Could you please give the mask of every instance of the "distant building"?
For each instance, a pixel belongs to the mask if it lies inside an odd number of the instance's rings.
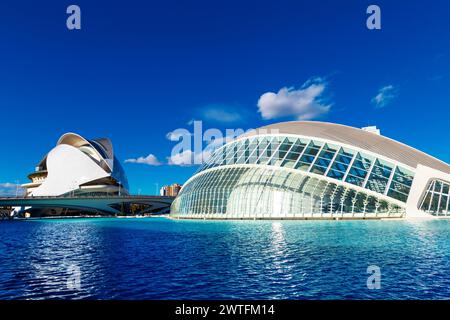
[[[182,187],[182,185],[175,183],[171,185],[163,186],[160,190],[160,195],[163,196],[169,196],[176,197],[180,191]]]

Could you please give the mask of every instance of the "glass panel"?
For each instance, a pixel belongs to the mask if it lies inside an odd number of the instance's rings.
[[[436,181],[435,184],[434,190],[435,192],[439,192],[439,193],[441,192],[442,184],[440,181]]]
[[[436,213],[438,209],[439,198],[439,194],[436,194],[436,193],[432,195],[431,203],[430,207],[430,211],[434,213]]]
[[[279,166],[281,163],[287,152],[290,148],[292,144],[286,137],[281,143],[279,146],[278,150],[275,152],[271,160],[271,163],[269,164]]]
[[[305,148],[306,144],[299,139],[296,139],[298,140],[294,143],[289,152],[286,156],[285,159],[282,164],[283,167],[292,168],[294,167],[294,165],[299,157],[304,148]]]
[[[350,168],[349,174],[355,177],[362,178],[360,179],[365,179],[371,166],[371,161],[373,161],[366,156],[362,156],[361,153],[357,153],[351,169]]]
[[[348,165],[338,162],[335,161],[332,165],[331,169],[332,168],[334,170],[340,171],[344,173],[345,173],[348,167]]]
[[[330,144],[326,143],[323,148],[320,155],[319,156],[323,158],[332,159],[334,155],[337,151],[339,148],[340,147]]]
[[[280,148],[278,151],[278,159],[275,164],[279,166],[289,150],[290,150],[293,144],[289,139],[285,139],[281,145],[280,144]]]
[[[306,171],[308,170],[311,164],[309,163],[305,163],[300,161],[296,164],[295,169]]]
[[[258,158],[261,151],[259,145],[260,141],[261,143],[260,139],[255,139],[251,141],[249,145],[249,155],[245,163],[248,164],[255,164]]]
[[[347,170],[350,163],[351,163],[353,155],[350,150],[349,150],[345,148],[340,148],[335,160],[331,165],[331,169],[328,174],[329,177],[335,178],[341,180],[342,180]]]
[[[390,187],[390,190],[397,191],[395,192],[400,192],[404,194],[408,195],[410,191],[410,187],[398,182],[394,181],[393,181]]]
[[[378,159],[377,159],[375,163],[375,165],[372,171],[372,175],[374,172],[374,174],[387,178],[389,178],[391,174],[393,167],[393,165],[388,163],[388,162]]]
[[[428,191],[423,201],[421,208],[422,211],[428,211],[428,207],[429,209],[432,194],[429,192]]]
[[[316,145],[313,140],[311,141],[304,152],[304,153],[295,167],[295,169],[306,170],[308,170],[311,164],[314,160],[320,149],[320,146]]]
[[[278,148],[279,144],[277,139],[273,137],[269,137],[271,138],[267,138],[267,140],[263,141],[260,145],[263,149],[261,150],[261,154],[258,159],[256,163],[259,164],[267,164],[273,153]]]
[[[349,174],[350,174],[357,177],[364,179],[367,175],[368,172],[364,170],[357,168],[353,166],[352,167],[349,172]]]
[[[420,210],[431,213],[433,215],[448,215],[449,198],[450,196],[449,192],[450,188],[450,183],[438,180],[434,180],[429,183],[423,202],[420,207]]]
[[[327,169],[327,167],[317,166],[319,165],[314,165],[312,169],[311,170],[312,173],[320,174],[321,175],[325,174],[325,173]]]
[[[342,180],[345,174],[344,172],[339,171],[332,169],[331,169],[328,174],[327,176],[338,180]]]
[[[320,146],[317,146],[312,142],[307,148],[304,153],[304,154],[301,159],[301,161],[309,163],[311,163],[318,153],[320,149]]]
[[[245,139],[241,147],[238,151],[236,157],[237,157],[236,164],[244,164],[249,155],[249,144],[250,144],[248,139]]]
[[[389,196],[396,199],[406,203],[407,201],[408,195],[397,191],[395,191],[392,189],[390,189],[388,193],[388,197]]]
[[[291,150],[291,152],[301,153],[305,147],[309,142],[305,140],[297,139],[297,140],[294,144]]]
[[[353,151],[349,149],[345,148],[341,148],[336,158],[336,161],[347,165],[350,163],[354,155]]]
[[[444,184],[443,189],[443,194],[448,194],[450,193],[449,191],[450,187],[449,184]]]
[[[443,213],[446,212],[447,204],[448,197],[446,195],[442,195],[441,198],[441,200],[439,208],[439,213]]]
[[[392,180],[403,184],[410,187],[412,185],[413,177],[414,179],[414,174],[410,171],[406,169],[399,167],[397,167],[395,173]]]
[[[366,187],[368,189],[374,191],[378,193],[384,194],[389,179],[372,173],[369,178]]]
[[[348,175],[346,179],[346,182],[362,187],[364,183],[365,180],[362,178],[351,175]]]

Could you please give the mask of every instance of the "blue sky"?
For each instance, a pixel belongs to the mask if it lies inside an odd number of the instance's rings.
[[[167,134],[178,128],[192,129],[191,120],[203,120],[203,128],[253,128],[284,120],[307,119],[335,122],[358,127],[376,124],[385,135],[420,149],[449,163],[450,47],[450,3],[446,1],[293,1],[129,1],[119,3],[112,1],[19,1],[0,3],[0,107],[2,111],[0,187],[18,181],[24,183],[36,164],[54,145],[61,134],[70,131],[92,138],[105,136],[112,139],[116,154],[124,164],[133,193],[155,193],[156,186],[176,182],[183,183],[196,170],[195,166],[168,165],[168,158],[176,143],[167,139]],[[373,3],[381,6],[382,30],[366,29],[366,8]],[[66,7],[75,3],[81,7],[81,30],[69,31],[66,27]],[[162,165],[154,166],[124,161],[154,155]]]

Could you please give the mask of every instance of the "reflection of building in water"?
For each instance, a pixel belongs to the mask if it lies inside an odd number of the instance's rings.
[[[330,123],[303,121],[295,121],[270,125],[248,133],[218,148],[196,173],[184,185],[171,207],[171,215],[176,218],[247,219],[331,219],[423,217],[427,218],[450,217],[450,166],[446,163],[406,145],[383,136],[375,126],[361,129]]]
[[[171,185],[163,186],[160,190],[160,195],[163,196],[167,196],[176,197],[180,191],[182,187],[180,184],[175,183]]]

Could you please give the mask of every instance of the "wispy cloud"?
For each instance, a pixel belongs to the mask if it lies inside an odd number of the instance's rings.
[[[205,120],[210,120],[223,123],[231,123],[238,122],[243,120],[243,114],[235,109],[237,108],[229,105],[221,104],[212,104],[214,105],[209,105],[202,108],[202,115]]]
[[[301,87],[297,89],[293,87],[282,87],[277,93],[271,92],[267,92],[261,95],[257,104],[260,112],[263,119],[272,119],[284,117],[293,117],[299,120],[310,120],[324,115],[330,112],[331,104],[326,102],[327,99],[323,96],[328,84],[323,77],[316,77],[310,79],[304,83]]]
[[[22,189],[20,185],[13,183],[5,182],[7,183],[0,183],[0,196],[6,197],[11,196],[16,196],[16,194],[21,195],[24,193],[24,189]]]
[[[133,159],[133,158],[125,160],[125,163],[133,163],[144,164],[152,166],[158,166],[163,164],[157,159],[157,157],[152,154],[149,154],[149,155],[145,157],[141,157]]]
[[[381,88],[380,88],[377,95],[371,99],[371,101],[377,109],[378,108],[382,108],[388,105],[394,99],[398,96],[398,88],[392,85],[387,85]]]

